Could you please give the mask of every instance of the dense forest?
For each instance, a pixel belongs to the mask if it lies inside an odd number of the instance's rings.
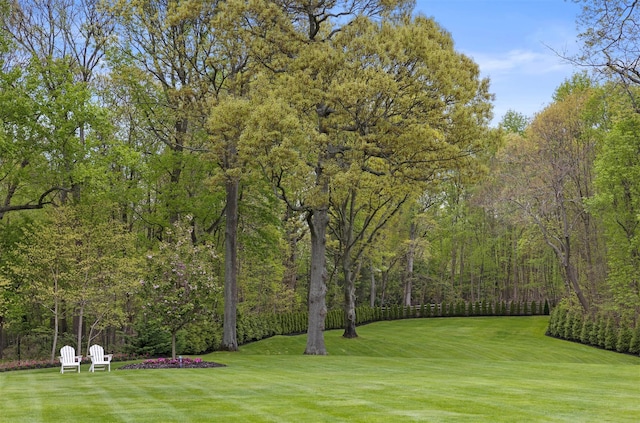
[[[627,328],[636,327],[640,310],[640,81],[637,22],[640,6],[622,1],[585,1],[582,17],[584,51],[569,59],[586,68],[559,86],[548,106],[531,118],[511,110],[493,127],[490,81],[481,77],[477,64],[455,50],[452,36],[433,19],[414,15],[412,1],[200,0],[0,0],[0,358],[53,357],[65,342],[83,351],[96,341],[112,351],[162,352],[154,346],[167,338],[173,354],[238,349],[238,318],[305,313],[308,354],[327,354],[322,334],[328,317],[340,313],[346,337],[357,337],[358,312],[364,306],[388,308],[437,304],[561,304],[586,317],[606,313]]]

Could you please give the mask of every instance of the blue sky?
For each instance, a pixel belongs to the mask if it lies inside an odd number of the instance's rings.
[[[416,0],[416,12],[435,19],[442,27],[451,33],[456,50],[472,58],[479,65],[483,76],[490,77],[492,91],[496,97],[494,104],[494,123],[498,123],[506,111],[510,109],[531,117],[551,102],[554,91],[563,81],[579,70],[561,59],[553,50],[572,53],[578,52],[576,21],[581,9],[579,4],[563,0]]]

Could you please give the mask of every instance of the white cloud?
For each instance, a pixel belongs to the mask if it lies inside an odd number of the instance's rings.
[[[530,75],[542,75],[559,72],[565,74],[571,69],[571,65],[567,63],[560,57],[550,50],[546,52],[539,52],[531,50],[519,49],[515,49],[503,53],[491,54],[481,53],[469,54],[479,66],[482,73],[490,76],[494,78],[503,75],[515,76],[515,74]]]

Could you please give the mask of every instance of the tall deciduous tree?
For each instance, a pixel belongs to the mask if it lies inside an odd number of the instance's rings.
[[[216,68],[213,30],[211,22],[215,12],[215,2],[204,1],[182,2],[167,0],[139,0],[131,2],[107,1],[108,10],[117,18],[118,44],[110,56],[113,69],[113,81],[126,87],[126,94],[123,99],[131,102],[139,116],[137,132],[149,132],[154,144],[142,153],[151,153],[149,162],[155,179],[148,184],[149,209],[153,215],[146,217],[154,224],[151,236],[161,238],[163,229],[168,223],[177,221],[182,214],[193,212],[198,225],[207,228],[216,222],[217,215],[192,210],[196,201],[206,195],[202,182],[211,176],[213,166],[206,166],[207,162],[201,160],[201,153],[206,151],[208,141],[206,127],[209,96],[222,85],[223,77]]]
[[[640,148],[640,120],[637,114],[621,118],[604,138],[595,163],[596,184],[597,192],[591,204],[593,212],[602,218],[607,242],[607,258],[609,271],[607,277],[611,297],[613,301],[613,306],[623,317],[632,319],[640,313],[640,236],[638,224],[638,218],[640,211],[640,162],[638,152]],[[607,295],[601,302],[608,300]]]
[[[589,310],[590,302],[587,296],[591,282],[579,273],[581,256],[579,246],[580,233],[586,212],[584,201],[589,195],[586,187],[592,186],[591,175],[583,172],[584,167],[590,168],[595,155],[595,139],[590,132],[585,113],[589,91],[577,90],[563,95],[555,102],[538,114],[529,127],[525,138],[510,138],[514,142],[503,151],[505,164],[510,163],[509,171],[504,174],[504,192],[508,199],[518,206],[527,218],[538,227],[548,246],[553,250],[562,269],[567,286],[577,297],[584,310]]]
[[[3,57],[3,70],[9,70],[2,79],[3,89],[10,87],[15,100],[12,106],[3,111],[6,131],[7,161],[2,163],[8,170],[3,172],[3,203],[0,207],[0,218],[8,211],[37,209],[56,200],[66,202],[71,192],[74,201],[80,201],[81,187],[91,181],[92,177],[102,172],[92,173],[92,168],[104,147],[105,137],[109,130],[104,120],[104,115],[94,102],[91,84],[104,56],[105,44],[112,30],[109,18],[98,12],[95,1],[76,2],[61,0],[26,0],[11,3],[9,12],[2,14],[0,24],[15,46],[12,56]],[[40,178],[28,177],[36,173]]]
[[[407,15],[376,22],[360,17],[334,32],[329,25],[325,31],[311,30],[314,38],[299,51],[285,73],[277,76],[278,88],[271,92],[288,99],[285,109],[299,120],[297,135],[275,132],[288,130],[282,122],[263,123],[274,115],[262,117],[262,127],[272,128],[268,136],[261,139],[262,147],[267,152],[272,179],[291,208],[306,210],[311,237],[311,281],[309,303],[309,327],[306,354],[326,354],[322,333],[326,308],[326,242],[332,196],[336,191],[335,204],[347,204],[358,197],[358,187],[350,182],[361,179],[346,176],[351,172],[379,178],[383,187],[385,178],[399,184],[413,183],[416,189],[460,168],[472,167],[472,155],[480,149],[484,140],[482,132],[490,111],[487,82],[479,79],[477,66],[468,58],[454,52],[452,39],[431,20],[421,17],[414,19]],[[309,13],[311,29],[324,24],[319,8]],[[319,44],[317,38],[324,34],[335,34]],[[341,185],[345,188],[342,200],[337,194]],[[348,235],[351,222],[340,230]],[[403,201],[401,196],[394,200],[396,207]],[[300,181],[308,181],[308,186],[300,185]],[[347,263],[346,271],[351,272],[351,265]]]
[[[337,140],[342,140],[340,148],[346,149],[338,159],[358,172],[372,176],[384,187],[384,183],[397,187],[387,192],[395,194],[388,197],[387,212],[377,209],[369,218],[380,213],[378,224],[366,229],[373,236],[389,218],[385,214],[396,210],[409,196],[401,187],[406,185],[414,192],[426,189],[429,183],[439,180],[448,172],[455,172],[461,164],[482,142],[482,114],[488,110],[482,103],[486,87],[478,80],[474,64],[454,51],[449,37],[432,21],[421,18],[413,20],[398,17],[395,22],[386,22],[381,25],[357,21],[336,35],[335,40],[338,50],[344,52],[344,64],[334,77],[329,95],[329,102],[337,111],[329,120],[330,135]],[[353,283],[345,276],[347,291],[345,295],[347,316],[354,314]],[[465,117],[464,107],[475,110],[477,121]],[[355,335],[355,318],[351,317],[352,326],[345,331],[346,337]],[[470,132],[459,138],[452,134],[463,127]],[[343,272],[347,275],[352,274],[343,257]],[[345,185],[340,177],[335,177],[335,186]],[[349,234],[349,225],[343,225],[342,234]],[[446,107],[457,109],[457,114],[447,112]],[[352,191],[352,200],[358,194],[356,186]],[[395,138],[403,145],[391,145]],[[343,246],[350,245],[343,237]],[[437,53],[439,60],[432,60]],[[470,104],[477,100],[475,107]],[[445,123],[448,115],[451,119]]]
[[[583,42],[583,53],[575,59],[583,65],[590,66],[602,71],[608,71],[617,75],[627,84],[640,85],[640,15],[640,3],[635,0],[573,0],[577,3],[583,3],[583,11],[578,21],[579,27],[584,31],[578,35]],[[635,111],[640,111],[639,105],[634,101]]]
[[[216,1],[181,2],[170,0],[150,1],[143,0],[128,3],[114,2],[113,8],[117,13],[125,30],[122,34],[128,53],[122,63],[130,63],[122,70],[133,68],[149,82],[149,90],[138,98],[154,134],[161,143],[162,167],[169,175],[168,182],[155,193],[167,206],[167,216],[170,223],[175,221],[203,196],[202,180],[216,181],[216,166],[221,170],[225,196],[224,214],[225,218],[225,300],[223,348],[232,351],[237,350],[236,323],[238,263],[238,209],[242,163],[238,158],[237,138],[241,132],[242,115],[238,106],[247,92],[245,75],[248,57],[243,39],[235,31],[242,23],[235,7],[241,4],[223,5]],[[222,221],[201,207],[194,212],[201,230],[211,231]],[[137,80],[130,80],[131,87],[136,87]]]

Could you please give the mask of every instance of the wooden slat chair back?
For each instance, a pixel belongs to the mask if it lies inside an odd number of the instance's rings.
[[[67,345],[61,348],[59,358],[61,363],[61,367],[60,371],[62,374],[66,370],[71,369],[75,371],[80,372],[80,368],[82,356],[76,356],[75,351],[73,347]]]
[[[104,349],[99,345],[94,345],[90,346],[89,352],[91,360],[91,365],[89,371],[93,372],[96,370],[108,370],[110,373],[110,363],[112,358],[112,354],[104,354]]]

